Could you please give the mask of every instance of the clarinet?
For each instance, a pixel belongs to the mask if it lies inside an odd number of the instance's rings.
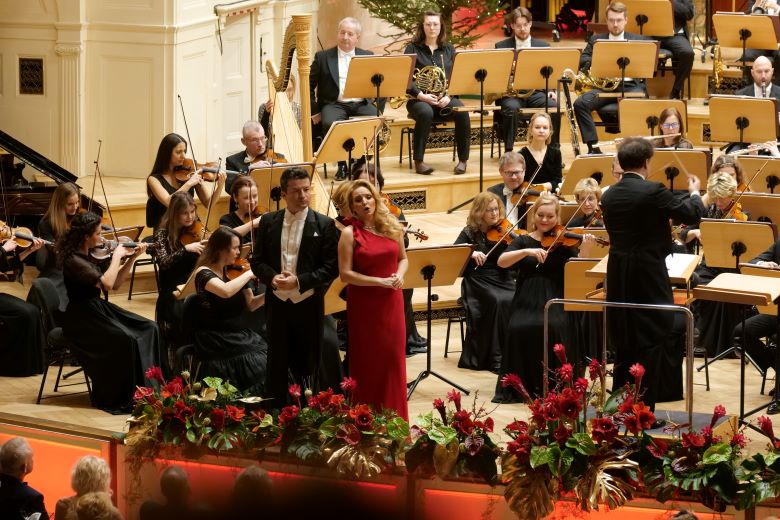
[[[560,81],[562,85],[565,98],[565,110],[570,129],[572,146],[574,151],[575,157],[580,155],[580,150],[578,134],[579,132],[574,112],[570,95],[569,84],[573,82],[569,75],[574,76],[572,69],[565,69],[561,78]]]

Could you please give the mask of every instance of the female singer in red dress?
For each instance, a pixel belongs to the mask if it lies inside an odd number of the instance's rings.
[[[350,211],[353,216],[351,223],[342,232],[339,244],[339,270],[342,281],[348,284],[347,303],[349,343],[349,373],[357,382],[355,397],[357,402],[370,404],[377,410],[384,408],[395,409],[402,418],[407,419],[405,348],[406,342],[402,290],[407,264],[406,252],[403,243],[403,228],[379,200],[379,194],[371,184],[362,179],[352,183],[348,198]]]

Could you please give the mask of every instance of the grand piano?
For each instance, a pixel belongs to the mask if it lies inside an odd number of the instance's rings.
[[[12,226],[26,226],[33,230],[37,229],[38,222],[48,208],[56,186],[38,182],[28,182],[22,174],[25,167],[29,166],[55,181],[57,185],[67,182],[77,183],[78,177],[72,173],[6,133],[0,130],[0,219],[5,220]],[[103,214],[104,207],[81,192],[81,206],[86,209],[91,206],[91,210],[99,215]]]

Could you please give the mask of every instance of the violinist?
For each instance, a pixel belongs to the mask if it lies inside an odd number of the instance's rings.
[[[182,301],[175,298],[173,292],[177,286],[186,282],[193,271],[199,256],[203,251],[205,246],[195,228],[200,226],[197,216],[195,202],[190,193],[180,192],[172,195],[168,206],[150,248],[150,253],[155,259],[159,268],[158,295],[156,306],[156,317],[161,330],[169,345],[180,345],[182,336]]]
[[[73,218],[70,228],[58,242],[57,248],[64,275],[69,301],[62,325],[65,336],[72,341],[72,349],[92,383],[92,400],[94,405],[111,413],[127,413],[131,409],[133,395],[137,386],[150,386],[152,382],[144,380],[145,371],[153,366],[159,366],[161,343],[158,327],[154,322],[125,310],[101,298],[101,291],[117,290],[126,279],[136,258],[145,251],[146,245],[142,244],[135,248],[120,247],[115,250],[108,264],[97,265],[89,256],[90,250],[102,244],[100,217],[88,211]]]
[[[571,220],[568,226],[572,228],[581,227],[603,228],[604,224],[599,206],[601,198],[602,191],[598,183],[595,179],[589,177],[580,180],[575,186],[574,193],[576,202],[581,205],[580,211],[583,213],[575,217]]]
[[[51,279],[60,294],[60,309],[64,311],[67,304],[67,298],[62,271],[57,265],[57,260],[53,245],[69,228],[72,220],[79,210],[80,204],[80,190],[74,183],[66,182],[58,185],[53,194],[49,207],[39,223],[37,232],[37,236],[52,243],[43,247],[36,256],[36,265],[39,272],[39,276]]]
[[[498,162],[500,174],[502,178],[503,182],[490,187],[486,190],[498,196],[507,212],[506,218],[513,223],[517,223],[519,218],[525,211],[524,204],[515,204],[517,199],[522,191],[522,186],[524,181],[526,168],[526,162],[523,156],[518,152],[510,152],[503,153]],[[523,226],[522,222],[519,226]]]
[[[377,188],[381,200],[390,213],[406,228],[406,218],[400,206],[388,195],[383,193],[384,179],[381,171],[377,172],[373,164],[366,164],[365,159],[360,159],[353,166],[351,180],[366,180]],[[410,356],[427,352],[427,339],[420,335],[415,322],[412,301],[414,289],[405,287],[402,291],[404,302],[404,312],[406,332],[406,355]],[[403,239],[404,247],[408,248],[410,242],[408,234],[404,233]]]
[[[588,249],[594,242],[594,237],[589,234],[582,235],[582,248],[561,246],[561,235],[564,230],[560,223],[560,203],[554,195],[543,192],[531,208],[530,216],[532,224],[530,233],[518,236],[514,240],[498,258],[497,265],[505,269],[512,267],[516,274],[515,292],[507,322],[499,376],[493,401],[498,403],[519,402],[520,397],[501,386],[501,378],[509,373],[519,374],[531,395],[541,395],[543,388],[542,350],[544,342],[544,308],[549,298],[563,298],[564,266],[568,259],[580,255],[587,256]],[[562,306],[553,306],[549,312],[549,333],[550,359],[555,360],[551,346],[558,343],[567,344],[567,321]]]
[[[663,110],[660,115],[658,121],[658,127],[659,135],[672,135],[663,139],[657,139],[653,141],[655,148],[693,149],[693,145],[689,140],[684,137],[685,133],[685,128],[682,116],[676,107],[670,107]]]
[[[489,370],[498,374],[501,364],[503,332],[510,314],[514,290],[511,272],[498,266],[496,261],[516,235],[513,231],[503,236],[512,226],[505,218],[503,203],[495,193],[483,192],[475,197],[468,216],[466,225],[455,240],[455,244],[471,244],[474,249],[469,262],[464,270],[461,288],[461,299],[466,312],[466,337],[457,367],[475,370]]]
[[[267,359],[267,344],[261,336],[243,323],[241,317],[244,311],[254,312],[264,304],[265,293],[255,295],[248,284],[257,277],[250,269],[231,280],[227,277],[226,268],[240,256],[241,238],[236,231],[221,225],[211,236],[195,269],[195,280],[196,294],[191,325],[194,331],[195,356],[201,364],[200,369],[201,376],[213,376],[228,380],[240,390],[250,392],[257,396],[261,395],[265,379]]]
[[[242,134],[241,143],[245,146],[244,150],[236,153],[227,157],[225,164],[227,170],[232,171],[228,176],[226,187],[226,191],[231,192],[233,183],[240,177],[235,172],[242,174],[248,174],[250,166],[255,167],[270,166],[275,163],[280,162],[287,162],[281,154],[278,155],[267,149],[268,138],[262,126],[258,121],[250,120],[245,123],[242,129]]]
[[[562,179],[563,163],[560,148],[555,146],[550,146],[553,129],[551,117],[547,112],[537,112],[530,119],[527,132],[527,145],[522,148],[521,152],[528,170],[534,172],[539,170],[533,182],[542,185],[547,191],[555,192]]]
[[[208,206],[211,199],[217,200],[224,186],[226,175],[222,173],[218,174],[216,186],[210,196],[207,192],[199,169],[189,173],[182,169],[191,161],[185,157],[187,150],[187,143],[184,138],[177,134],[172,133],[165,136],[161,141],[152,171],[147,178],[147,190],[148,198],[146,210],[146,226],[156,231],[174,193],[179,192],[189,193],[192,198],[197,193],[199,199],[204,206]]]
[[[737,194],[737,182],[728,171],[721,170],[710,175],[708,180],[706,197],[702,199],[708,201],[703,218],[716,219],[722,219],[726,218],[744,221],[750,220],[749,213],[743,211],[740,204],[734,202]],[[686,244],[689,253],[694,253],[698,245],[702,243],[699,224],[692,224],[681,229],[679,233],[680,240]],[[714,276],[706,276],[699,281],[707,284]],[[702,263],[701,267],[707,267]]]
[[[39,374],[43,368],[43,361],[41,354],[44,350],[46,340],[43,330],[40,311],[38,307],[6,292],[0,292],[0,376],[23,377]],[[24,249],[17,249],[18,245],[13,237],[3,242],[0,248],[0,272],[18,271],[22,269],[24,259],[44,246],[43,241],[35,238],[32,245]]]
[[[255,180],[249,176],[242,176],[235,181],[232,186],[230,191],[232,202],[236,209],[222,216],[219,221],[220,225],[228,227],[235,230],[242,238],[242,243],[249,243],[251,237],[250,232],[259,226],[260,220],[263,213],[258,206],[258,190]]]

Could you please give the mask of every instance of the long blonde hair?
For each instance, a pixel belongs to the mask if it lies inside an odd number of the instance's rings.
[[[473,200],[471,209],[467,218],[467,227],[474,231],[480,231],[484,214],[490,204],[494,201],[498,202],[499,214],[499,222],[505,218],[505,209],[501,198],[494,193],[487,191],[485,191],[478,194]]]
[[[547,192],[543,192],[534,203],[530,211],[531,219],[530,225],[531,231],[536,231],[535,222],[535,218],[538,208],[545,205],[554,205],[559,225],[561,218],[561,211],[559,199],[555,196]]]
[[[160,228],[166,230],[167,234],[166,238],[171,251],[177,251],[183,247],[180,241],[180,235],[183,227],[180,223],[179,216],[186,211],[195,206],[195,202],[192,196],[186,192],[177,192],[171,195],[168,207],[160,223]]]
[[[391,215],[379,193],[373,185],[366,180],[360,179],[351,182],[348,192],[347,200],[349,205],[350,213],[355,214],[352,207],[353,195],[356,190],[361,187],[368,189],[376,202],[375,207],[374,226],[377,233],[393,239],[397,239],[401,237],[403,233],[403,227],[397,219]]]
[[[71,182],[67,182],[57,186],[52,196],[51,202],[46,212],[43,217],[43,220],[47,220],[51,227],[54,238],[59,239],[70,227],[71,221],[73,217],[66,214],[66,206],[68,199],[75,195],[80,196],[80,191],[78,186]]]

